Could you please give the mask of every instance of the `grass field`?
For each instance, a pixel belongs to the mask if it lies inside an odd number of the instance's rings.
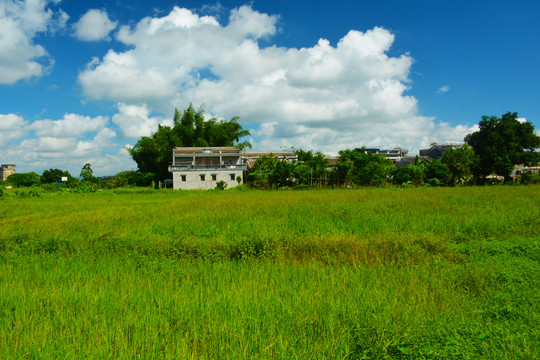
[[[114,190],[88,194],[49,194],[27,197],[7,191],[0,203],[0,359],[481,359],[540,359],[540,186],[499,186],[495,187],[289,191],[187,191]]]

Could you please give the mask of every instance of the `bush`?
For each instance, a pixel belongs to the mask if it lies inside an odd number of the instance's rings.
[[[429,187],[430,186],[434,187],[441,186],[441,181],[439,179],[435,178],[432,178],[428,180]]]
[[[439,186],[443,184],[448,184],[452,177],[452,173],[446,164],[439,160],[435,160],[427,163],[425,171],[425,175],[427,179],[435,179],[440,182],[434,186]]]
[[[393,178],[395,184],[411,183],[416,186],[423,183],[424,175],[424,171],[423,166],[410,164],[405,166],[398,168],[394,171]]]
[[[115,174],[115,179],[119,184],[122,183],[127,182],[127,185],[132,185],[142,187],[147,187],[152,185],[152,181],[155,177],[153,173],[142,172],[136,171],[123,171]]]
[[[15,192],[15,196],[20,198],[35,197],[39,197],[41,196],[41,192],[37,189],[36,188],[32,188],[29,190],[16,190]]]
[[[234,188],[234,190],[243,192],[248,191],[252,189],[249,184],[240,184]]]
[[[540,184],[540,174],[525,174],[521,175],[521,183],[524,184]]]
[[[216,184],[216,185],[215,189],[218,190],[225,190],[226,186],[227,188],[227,183],[223,181],[218,181]]]
[[[7,178],[6,182],[16,187],[23,187],[21,186],[28,187],[34,185],[36,185],[40,183],[40,176],[34,172],[31,172],[27,173],[15,173],[11,175]]]
[[[66,191],[72,193],[93,193],[97,191],[98,187],[98,185],[93,183],[89,181],[82,181],[73,188],[67,188]]]

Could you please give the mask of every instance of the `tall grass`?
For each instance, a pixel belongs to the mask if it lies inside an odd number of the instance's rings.
[[[330,190],[294,192],[225,191],[221,192],[149,192],[113,191],[91,194],[44,194],[37,198],[8,197],[0,202],[0,359],[105,358],[183,359],[250,358],[303,359],[538,358],[540,349],[540,186],[518,187]]]

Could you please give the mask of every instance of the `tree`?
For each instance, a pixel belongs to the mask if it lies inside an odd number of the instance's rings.
[[[40,178],[42,184],[57,183],[63,177],[67,177],[69,182],[72,178],[72,177],[68,171],[64,171],[60,169],[50,169],[43,171],[43,172]]]
[[[155,181],[167,179],[169,177],[168,166],[172,159],[172,149],[177,146],[183,146],[179,138],[170,127],[158,125],[158,131],[149,137],[142,137],[133,148],[128,149],[134,161],[137,163],[139,172],[152,173]]]
[[[154,175],[155,174],[149,173],[145,173],[137,171],[123,171],[116,174],[114,179],[117,186],[122,186],[131,185],[143,187],[147,187],[151,185]]]
[[[28,172],[30,173],[15,173],[9,176],[6,180],[6,182],[14,186],[18,187],[23,186],[27,186],[38,185],[40,182],[40,177],[37,173],[33,172]]]
[[[458,148],[446,150],[442,161],[449,169],[451,176],[451,181],[455,184],[459,184],[471,180],[473,173],[473,169],[477,166],[478,158],[472,148],[467,145]]]
[[[425,172],[425,168],[423,164],[408,164],[408,165],[397,168],[394,172],[393,176],[393,180],[396,185],[408,184],[410,182],[416,186],[420,185],[424,182]]]
[[[448,184],[452,177],[451,171],[448,167],[441,159],[436,159],[438,160],[433,160],[425,164],[425,168],[424,172],[425,174],[425,178],[428,182],[433,179],[437,179],[436,183],[448,185]]]
[[[359,151],[355,149],[349,150],[338,151],[340,156],[335,168],[333,178],[338,178],[340,183],[344,182],[347,183],[352,182],[358,185],[370,185],[368,186],[380,185],[387,182],[390,178],[395,168],[393,161],[379,154],[367,153],[363,150]]]
[[[84,181],[94,182],[96,178],[93,175],[93,171],[90,163],[86,163],[81,170],[80,177],[81,180]]]
[[[213,119],[205,120],[204,105],[197,110],[191,105],[180,115],[179,111],[175,109],[172,128],[167,126],[158,126],[158,130],[150,136],[140,138],[133,148],[127,149],[138,166],[139,172],[153,173],[155,182],[169,178],[168,165],[172,158],[172,150],[176,147],[212,147],[235,146],[241,149],[251,147],[250,142],[238,142],[243,138],[250,135],[250,130],[244,130],[238,122],[238,117],[233,117],[230,121]]]
[[[539,154],[537,150],[540,146],[540,138],[534,132],[534,127],[531,123],[518,121],[518,113],[507,112],[500,118],[493,116],[483,116],[479,124],[479,131],[470,134],[465,137],[465,142],[472,147],[479,159],[478,165],[474,170],[477,176],[484,178],[488,175],[493,174],[504,176],[506,182],[509,178],[514,166],[518,164],[532,165],[538,163],[539,159]]]
[[[293,185],[293,179],[295,174],[294,170],[295,166],[284,159],[282,160],[278,159],[272,154],[257,159],[251,170],[249,175],[255,186],[262,187],[274,186],[277,187],[289,186]]]
[[[299,184],[312,184],[313,180],[319,181],[325,177],[328,165],[328,159],[321,152],[305,151],[301,149],[293,149],[293,151],[298,157],[298,164],[295,168],[295,176]]]

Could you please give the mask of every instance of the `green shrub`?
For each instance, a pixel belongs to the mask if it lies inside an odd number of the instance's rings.
[[[250,185],[246,184],[241,184],[237,186],[234,189],[234,190],[244,192],[244,191],[248,191],[252,189],[251,188]]]
[[[32,188],[29,190],[19,190],[19,189],[15,191],[15,196],[20,198],[33,197],[39,197],[41,196],[41,192],[37,189],[36,188]]]
[[[540,174],[525,174],[521,175],[521,183],[524,184],[540,184]]]
[[[27,173],[15,173],[11,175],[7,178],[6,182],[14,186],[15,187],[27,187],[39,184],[40,182],[40,176],[34,172],[31,172]]]
[[[218,190],[225,190],[226,186],[227,188],[227,183],[223,181],[218,181],[216,184],[216,185],[215,189]]]

